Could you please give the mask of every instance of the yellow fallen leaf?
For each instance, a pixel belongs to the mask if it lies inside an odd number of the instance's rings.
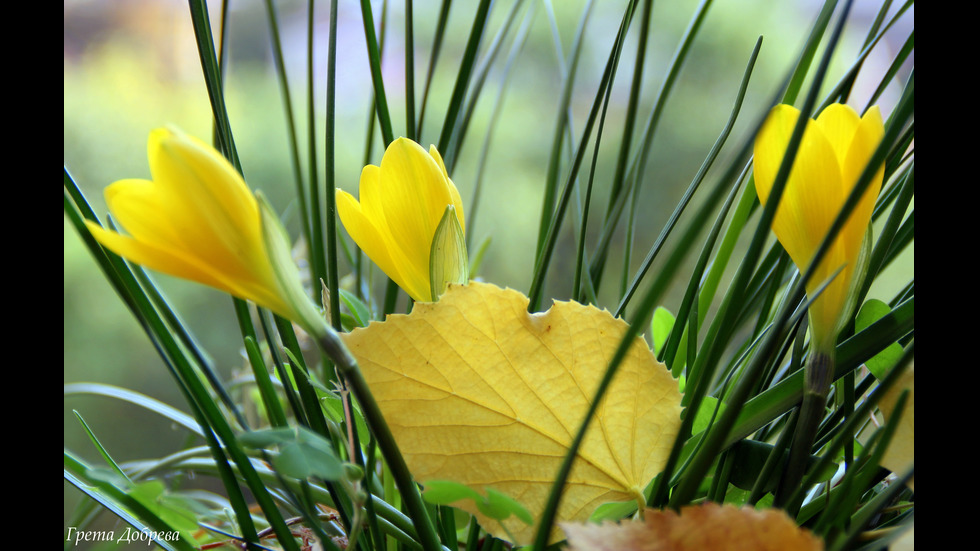
[[[516,499],[537,518],[542,513],[551,485],[610,360],[628,326],[604,310],[571,302],[556,302],[546,313],[528,314],[528,298],[516,291],[471,281],[467,286],[452,285],[437,303],[416,303],[410,315],[395,315],[343,336],[358,362],[416,481],[452,480],[484,493],[488,487]],[[636,339],[600,406],[580,450],[564,494],[557,520],[584,520],[603,502],[633,500],[663,467],[680,424],[680,392],[666,367],[657,361],[641,337]],[[500,523],[481,514],[471,499],[456,504],[476,516],[485,530],[498,537],[509,539]],[[518,544],[530,543],[536,529],[512,517],[503,522]]]
[[[904,372],[898,382],[882,398],[879,406],[886,422],[894,411],[899,397],[903,390],[908,390],[909,392],[903,413],[889,446],[881,460],[881,466],[897,474],[901,474],[914,464],[914,365],[910,365]],[[908,487],[914,491],[914,477],[907,482]]]
[[[564,523],[562,527],[568,537],[568,551],[822,551],[824,547],[822,541],[807,530],[800,528],[780,509],[756,510],[750,507],[737,508],[731,505],[722,506],[715,503],[706,503],[701,505],[682,507],[680,513],[647,509],[643,521],[607,522],[600,524]]]

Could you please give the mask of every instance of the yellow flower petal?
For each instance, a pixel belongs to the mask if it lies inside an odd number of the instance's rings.
[[[453,205],[461,228],[465,235],[465,225],[460,196],[449,176],[443,160],[433,146],[428,153],[418,144],[406,138],[400,138],[390,143],[379,166],[369,165],[362,172],[360,182],[360,202],[355,201],[352,196],[338,190],[338,210],[341,220],[356,243],[387,275],[417,301],[430,302],[436,298],[431,288],[430,267],[430,253],[434,235],[447,206]],[[451,280],[456,281],[461,274],[448,274]]]
[[[147,144],[152,180],[121,180],[107,187],[106,200],[117,221],[129,233],[130,237],[106,230],[93,223],[87,223],[92,235],[106,248],[134,262],[159,271],[208,285],[268,308],[295,321],[306,323],[316,315],[311,302],[304,300],[295,266],[274,266],[288,257],[288,244],[274,216],[261,216],[258,202],[237,171],[215,150],[201,141],[175,130],[163,128],[152,131]]]
[[[139,235],[144,242],[150,242],[162,245],[179,242],[181,238],[173,223],[163,213],[174,210],[172,206],[161,208],[162,198],[151,181],[143,180],[121,180],[110,185],[103,191],[106,201],[117,222],[133,235]]]
[[[449,191],[459,224],[465,231],[465,220],[462,202],[461,198],[457,189],[453,184],[449,176],[443,160],[437,149],[432,145],[429,150],[429,153],[438,164],[442,171],[444,176],[449,184]]]
[[[773,107],[758,134],[754,143],[754,178],[756,190],[763,206],[767,201],[796,121],[799,116],[799,111],[793,107],[782,103]]]
[[[184,254],[180,251],[162,247],[153,243],[141,241],[105,229],[92,222],[86,222],[91,233],[103,246],[117,254],[137,264],[178,277],[198,282],[235,295],[241,295],[241,289],[229,284],[220,275],[208,265],[202,264],[195,258]]]
[[[150,134],[149,151],[151,175],[161,202],[160,207],[166,210],[168,215],[175,214],[174,209],[180,209],[183,215],[169,217],[177,227],[178,234],[184,237],[184,246],[199,251],[199,255],[222,254],[221,261],[230,261],[229,267],[236,262],[226,257],[230,253],[235,257],[248,250],[247,245],[260,240],[261,228],[256,222],[259,216],[257,202],[242,178],[226,159],[208,145],[193,137],[175,133],[168,129],[157,129]],[[209,240],[195,239],[195,235],[209,235]]]
[[[815,120],[815,124],[822,132],[834,149],[834,154],[837,159],[845,159],[850,149],[860,119],[856,112],[849,106],[841,104],[832,104],[823,110]]]
[[[379,232],[386,235],[390,234],[385,217],[383,208],[383,193],[381,181],[381,172],[380,167],[373,165],[367,165],[362,170],[359,185],[360,204],[364,214],[372,223]]]
[[[811,258],[837,213],[831,206],[841,202],[840,169],[832,146],[820,130],[811,121],[807,127],[773,222],[773,230],[796,264],[804,269],[808,266]],[[775,110],[761,130],[756,143],[756,187],[762,203],[766,202],[799,112],[790,106],[781,106],[787,109]],[[767,167],[767,174],[760,171],[760,167]]]
[[[884,125],[879,108],[875,106],[868,110],[857,125],[851,144],[842,164],[843,180],[846,185],[845,193],[850,194],[884,135]],[[878,169],[844,229],[842,233],[848,233],[847,241],[851,244],[860,244],[863,239],[867,223],[861,226],[860,221],[869,221],[883,182],[884,167],[882,164]],[[854,254],[852,250],[848,254]]]
[[[848,106],[836,104],[827,107],[816,120],[809,120],[773,223],[773,231],[801,272],[808,269],[815,254],[883,136],[883,126],[879,110],[873,107],[862,119]],[[812,295],[840,271],[810,306],[810,322],[813,338],[821,347],[831,346],[845,319],[850,313],[850,300],[860,267],[858,263],[883,175],[882,167],[817,268],[807,284],[807,292]],[[800,115],[799,110],[787,105],[777,105],[770,113],[755,142],[755,184],[761,203],[766,204],[794,127]]]
[[[345,228],[361,249],[393,280],[401,287],[406,287],[405,283],[396,265],[388,252],[387,244],[384,237],[386,229],[379,229],[372,220],[380,220],[367,215],[363,209],[371,202],[360,203],[348,193],[338,189],[336,193],[336,198],[338,213]],[[365,188],[365,177],[362,175],[362,193]],[[378,169],[371,166],[365,168],[365,173],[370,168]]]

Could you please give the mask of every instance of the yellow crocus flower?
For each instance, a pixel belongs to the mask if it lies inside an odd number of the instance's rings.
[[[468,276],[464,244],[461,239],[465,231],[463,208],[459,193],[449,176],[442,158],[433,145],[428,152],[418,144],[408,138],[398,138],[389,144],[379,166],[369,165],[362,170],[359,188],[360,202],[344,190],[336,190],[337,208],[341,221],[354,241],[383,271],[416,301],[429,302],[436,300],[447,282],[465,283]],[[440,237],[433,246],[439,228]],[[434,273],[439,281],[432,280]],[[454,214],[455,222],[449,214]]]
[[[814,120],[809,120],[773,222],[773,231],[800,271],[805,271],[883,137],[884,129],[881,113],[877,106],[870,108],[862,118],[848,105],[834,104],[829,106]],[[884,169],[882,165],[805,287],[811,297],[839,270],[836,276],[809,307],[811,337],[816,349],[824,351],[832,350],[838,334],[853,309],[854,294],[862,279],[866,259],[865,248],[870,246],[870,218],[882,184]],[[754,150],[755,186],[761,202],[766,203],[800,112],[790,105],[777,105],[772,110],[756,138]]]
[[[115,182],[106,188],[105,197],[112,214],[129,236],[107,230],[92,222],[87,222],[90,232],[104,247],[133,262],[155,270],[210,286],[255,303],[306,326],[317,325],[318,311],[302,290],[297,269],[290,256],[288,239],[280,223],[261,196],[257,198],[231,164],[213,148],[200,140],[172,128],[159,128],[151,132],[148,141],[148,155],[152,180],[128,179]]]

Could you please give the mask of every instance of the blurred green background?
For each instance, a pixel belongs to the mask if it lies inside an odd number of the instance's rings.
[[[65,0],[64,11],[64,163],[101,217],[106,211],[101,189],[119,178],[149,178],[145,141],[151,128],[172,124],[207,141],[211,131],[211,114],[186,4],[164,0],[140,2]],[[815,2],[716,0],[668,104],[650,157],[637,212],[640,218],[631,269],[636,269],[726,122],[747,61],[758,36],[764,35],[763,47],[741,115],[726,152],[747,139],[800,48],[820,5]],[[536,8],[531,33],[507,83],[499,124],[493,131],[478,218],[466,228],[475,245],[492,236],[492,242],[478,275],[486,281],[526,291],[530,282],[543,186],[562,84],[552,29],[541,2],[527,1]],[[95,381],[137,390],[186,411],[183,400],[146,337],[102,276],[73,229],[64,223],[64,382]],[[299,234],[283,106],[272,61],[266,12],[261,2],[233,3],[229,14],[226,95],[246,181],[269,196],[294,237]],[[83,396],[64,399],[64,445],[93,463],[98,458],[71,411],[78,410],[117,461],[163,456],[185,446],[187,435],[163,419],[116,400]],[[364,161],[371,86],[359,4],[352,0],[339,1],[337,92],[337,185],[354,193]],[[153,273],[154,277],[226,379],[243,367],[242,347],[230,297],[202,286]],[[573,128],[578,139],[626,2],[599,0],[593,8],[575,87]],[[673,53],[699,2],[692,0],[655,1],[640,117],[642,126],[658,94]],[[477,2],[465,0],[454,2],[423,125],[423,144],[436,143]],[[603,139],[589,234],[599,233],[629,89],[637,33],[634,29],[626,46]],[[305,141],[307,2],[276,2],[300,137]],[[452,177],[469,207],[478,161],[509,48],[509,41],[490,73]],[[404,74],[403,3],[394,1],[388,8],[383,72],[396,134],[404,131]],[[861,109],[910,28],[892,30],[888,41],[872,54],[853,93],[852,105]],[[856,57],[879,2],[857,2],[830,79],[831,85]],[[415,2],[416,98],[421,98],[439,2]],[[545,296],[567,301],[571,286],[575,243],[571,226],[566,222]],[[316,5],[316,93],[318,141],[322,157],[328,4]],[[873,288],[872,296],[886,301],[913,276],[913,250]],[[584,1],[553,2],[564,55],[568,53]],[[489,43],[512,3],[496,2],[484,44]],[[65,483],[65,523],[81,495]],[[622,238],[606,277],[621,278]],[[898,88],[883,95],[882,112],[888,117]],[[617,295],[602,293],[599,306],[613,309]],[[381,158],[377,142],[368,159],[376,165]],[[671,294],[664,305],[675,310],[680,297]],[[216,34],[219,2],[210,6]],[[381,3],[372,2],[380,20]]]

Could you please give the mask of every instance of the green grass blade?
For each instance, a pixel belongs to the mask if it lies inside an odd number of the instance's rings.
[[[584,155],[606,90],[611,84],[614,72],[633,13],[635,6],[632,1],[622,20],[615,42],[608,59],[589,115],[570,170],[566,177],[564,187],[553,217],[549,216],[549,222],[546,237],[535,262],[534,272],[529,293],[529,311],[537,311],[540,307],[544,282],[562,223]]]
[[[326,277],[329,299],[330,322],[336,331],[341,329],[340,304],[340,289],[338,263],[336,207],[334,190],[335,186],[336,94],[337,37],[338,6],[336,0],[330,0],[330,23],[328,35],[326,112],[325,141],[327,260],[329,265]],[[277,317],[276,321],[281,333],[287,328],[288,338],[284,339],[287,351],[293,359],[292,363],[293,375],[303,401],[306,416],[312,428],[325,437],[329,436],[319,400],[314,389],[308,380],[309,370],[301,362],[302,354],[290,323]],[[332,482],[327,485],[333,495],[345,526],[351,527],[350,521],[349,504],[340,498],[340,492]],[[350,460],[357,464],[363,464],[358,452],[360,448],[356,430],[351,430]],[[409,128],[413,127],[414,85],[410,78],[409,83]],[[407,44],[411,44],[411,5],[409,1],[406,28],[408,33]],[[349,394],[344,392],[346,411],[352,410]],[[409,71],[412,75],[411,61],[412,49],[408,47],[406,55],[409,59]],[[341,377],[340,382],[342,389],[346,390],[346,383]],[[353,420],[348,417],[347,422],[352,424]],[[314,288],[319,287],[314,280]]]
[[[474,67],[477,54],[487,23],[487,18],[492,2],[488,0],[481,0],[477,8],[472,27],[457,74],[457,79],[449,103],[438,142],[438,148],[444,159],[447,170],[452,173],[458,155],[460,137],[456,132],[462,106]]]
[[[838,345],[835,379],[858,368],[862,363],[901,338],[910,334],[914,327],[914,299],[909,299],[898,306],[887,315],[868,327],[863,331]],[[797,371],[747,402],[741,412],[726,442],[726,447],[758,430],[774,419],[788,411],[801,401],[803,389],[803,371]]]
[[[165,322],[177,337],[182,346],[192,355],[208,382],[228,409],[234,416],[239,425],[243,427],[248,426],[241,412],[241,408],[237,406],[218,376],[213,367],[213,362],[206,355],[170,303],[143,268],[138,266],[133,266],[133,273],[140,285],[142,290],[163,317]]]
[[[451,4],[451,0],[443,0],[441,6],[432,45],[430,59],[427,71],[425,84],[420,107],[416,134],[421,137],[427,103],[432,82],[445,34],[446,26]]]
[[[907,395],[907,390],[898,400],[896,410],[888,422],[875,436],[881,438],[873,445],[865,446],[861,456],[856,463],[863,467],[850,469],[839,483],[843,490],[828,505],[825,511],[814,525],[814,531],[825,536],[832,535],[831,527],[842,527],[850,522],[851,515],[864,491],[869,486],[868,482],[879,470],[880,460],[888,446],[901,418],[901,414]],[[904,370],[909,358],[906,354],[904,358],[881,383],[875,393],[864,402],[862,409],[869,409],[869,404],[874,405]],[[832,447],[835,452],[843,445],[852,440],[853,429],[843,432]],[[865,410],[865,416],[854,416],[851,421],[863,419],[872,412]],[[848,491],[853,487],[861,489],[861,491]]]
[[[850,68],[832,89],[818,111],[835,102],[846,103],[854,83],[865,61],[875,47],[885,34],[900,18],[910,4],[906,4],[889,22],[881,32],[874,36],[869,36],[868,41]],[[903,52],[900,52],[898,57],[894,60],[890,69],[885,75],[879,85],[879,89],[890,82],[901,65],[900,59],[904,61]],[[878,17],[883,17],[885,11],[880,11]],[[874,105],[874,101],[868,102],[868,107]],[[873,95],[873,99],[877,97]]]
[[[280,404],[264,361],[261,356],[256,343],[251,337],[246,337],[245,342],[245,348],[261,398],[270,422],[273,427],[283,427],[287,426],[286,418]]]
[[[630,186],[614,188],[612,192],[604,226],[611,232],[617,224],[622,209],[615,208],[616,203],[623,204],[629,187],[639,188],[640,174],[644,174],[649,152],[654,140],[660,118],[669,97],[711,5],[713,0],[702,0],[688,26],[674,55],[653,109],[645,126],[642,140],[631,164],[634,169],[626,175],[626,179],[631,182]],[[607,246],[599,246],[590,265],[590,272],[594,288],[599,288],[608,250]],[[629,266],[625,265],[624,274],[629,272]],[[625,157],[621,157],[621,162],[625,162]],[[628,237],[632,232],[628,232]],[[632,245],[627,243],[627,247]]]
[[[266,0],[265,4],[271,39],[271,45],[275,69],[282,97],[292,169],[296,187],[296,196],[300,207],[302,232],[309,246],[311,265],[315,281],[324,277],[322,251],[322,236],[316,229],[314,217],[319,217],[318,203],[312,200],[307,204],[307,193],[302,171],[296,125],[291,95],[279,31],[278,15],[272,0]],[[310,182],[310,198],[315,197],[317,185],[316,168],[316,157],[312,149],[315,145],[314,126],[310,125],[310,142],[311,154],[309,158]],[[310,74],[309,83],[312,87],[312,78]],[[313,118],[312,107],[309,116]],[[312,93],[309,99],[312,103]]]
[[[757,42],[751,55],[734,103],[729,119],[696,175],[670,217],[667,223],[648,253],[615,311],[616,316],[622,315],[644,276],[651,266],[669,235],[720,152],[731,132],[737,119],[752,72],[761,47],[761,37]]]
[[[337,242],[339,238],[337,230],[336,197],[335,191],[336,183],[336,84],[338,8],[337,0],[330,0],[330,21],[328,34],[326,107],[325,137],[324,142],[326,217],[325,221],[326,237],[326,255],[325,280],[317,278],[313,280],[312,287],[319,292],[321,287],[319,282],[325,281],[329,292],[329,304],[323,306],[329,308],[331,325],[337,330],[341,328],[340,305],[340,291]],[[319,205],[319,195],[314,192],[311,196],[314,205]],[[318,215],[314,223],[319,223]],[[312,35],[312,26],[309,33]],[[316,188],[315,182],[312,188]]]
[[[336,2],[330,3],[330,21],[328,29],[327,95],[325,110],[324,159],[325,178],[323,188],[326,206],[325,212],[321,211],[320,187],[318,173],[316,137],[315,78],[314,59],[315,17],[314,0],[309,0],[307,20],[307,114],[309,189],[309,235],[307,240],[312,274],[311,295],[315,302],[318,297],[319,281],[337,281],[336,229],[334,223],[334,192],[335,182],[333,166],[333,132],[335,115],[333,98],[335,78]],[[298,193],[302,207],[303,195]]]
[[[470,205],[466,211],[467,232],[466,237],[468,250],[472,250],[472,242],[475,224],[479,210],[485,172],[491,141],[499,122],[503,101],[514,63],[522,49],[529,34],[534,16],[536,4],[532,4],[529,9],[517,33],[502,72],[500,86],[492,108],[490,118],[480,151]],[[480,251],[476,256],[471,267],[471,274],[475,274],[479,267],[485,246],[481,246]]]
[[[579,212],[579,226],[577,242],[575,269],[572,290],[572,296],[580,299],[585,293],[582,284],[583,275],[588,280],[587,274],[583,274],[587,228],[597,164],[606,117],[611,96],[612,86],[606,86],[598,127],[596,133],[596,138],[593,148],[592,160],[586,185],[584,203]],[[615,71],[611,79],[615,78]],[[575,199],[579,199],[578,194]]]
[[[894,78],[905,62],[914,50],[914,30],[906,40],[899,52],[896,56],[879,85],[874,92],[868,102],[869,107],[875,104],[884,92],[886,88]]]
[[[836,551],[841,551],[852,548],[855,542],[859,539],[864,528],[874,517],[880,514],[883,509],[903,492],[906,484],[914,474],[914,466],[893,481],[889,481],[889,486],[883,491],[871,499],[851,517],[851,523],[847,530],[829,549]]]
[[[629,95],[617,161],[606,215],[607,223],[622,188],[626,170],[627,161],[636,123],[636,116],[642,84],[653,4],[652,0],[644,1],[639,34]],[[598,286],[597,281],[592,278],[591,270],[584,274],[586,228],[589,214],[589,203],[591,199],[592,182],[595,174],[595,162],[598,155],[598,138],[586,195],[586,205],[580,217],[580,239],[576,261],[572,296],[584,300],[586,296],[595,301],[595,290]],[[634,209],[630,210],[630,223],[627,229],[626,245],[624,249],[624,266],[629,267],[632,247],[633,226],[632,225]],[[581,279],[584,275],[588,283],[583,291]],[[604,257],[606,249],[599,253]],[[607,102],[610,95],[607,89]]]
[[[678,360],[678,353],[688,349],[688,323],[700,326],[706,314],[707,306],[704,296],[707,291],[713,293],[714,289],[707,286],[709,281],[702,278],[711,260],[710,255],[734,199],[740,188],[738,184],[743,178],[739,177],[731,191],[704,243],[701,254],[693,271],[677,314],[673,328],[664,346],[662,357],[675,376],[679,376],[687,360]],[[714,264],[727,261],[721,250],[714,258]]]
[[[419,136],[416,129],[415,106],[415,62],[413,0],[405,0],[405,23],[405,72],[406,136],[418,142]]]
[[[219,68],[216,57],[208,12],[206,4],[203,0],[189,0],[189,4],[193,27],[204,74],[204,78],[215,122],[218,141],[216,146],[241,173],[241,164],[237,154],[223,94],[223,86]]]
[[[103,459],[110,469],[114,472],[123,480],[130,485],[132,482],[126,473],[121,469],[95,435],[89,426],[81,415],[76,409],[72,411],[84,431]]]
[[[561,97],[558,103],[558,117],[552,141],[552,147],[549,159],[541,212],[539,219],[539,228],[536,251],[538,257],[542,254],[553,217],[561,167],[561,160],[567,133],[569,145],[572,139],[571,124],[572,120],[570,106],[578,64],[583,47],[585,31],[593,3],[589,0],[583,10],[573,44],[567,71],[564,70],[561,44],[551,2],[546,0],[544,4],[551,23],[559,60],[559,67],[563,80],[563,87]]]
[[[380,50],[374,28],[373,12],[369,0],[361,0],[361,8],[371,72],[375,95],[375,108],[380,126],[385,147],[394,140],[394,136],[388,106],[387,96],[385,91],[381,69],[381,59]]]
[[[793,432],[789,430],[783,430],[775,444],[770,455],[761,469],[756,481],[752,488],[747,502],[752,505],[756,505],[766,492],[770,491],[775,488],[779,478],[776,474],[776,467],[780,465],[784,459]],[[799,413],[794,411],[789,417],[786,422],[787,427],[795,426]]]
[[[492,39],[483,58],[479,62],[473,71],[475,75],[472,84],[469,88],[469,92],[462,115],[458,118],[454,134],[456,138],[456,151],[461,150],[474,112],[483,91],[483,87],[489,74],[490,69],[512,27],[525,0],[515,0],[502,25]],[[506,81],[506,73],[502,78]]]
[[[325,419],[314,389],[310,383],[310,375],[306,366],[303,362],[302,352],[290,322],[278,316],[274,316],[274,322],[283,344],[284,359],[274,345],[270,345],[271,351],[284,385],[289,387],[295,394],[293,406],[308,426],[318,434],[325,437],[329,437]],[[271,334],[271,329],[266,327],[263,319],[263,327],[267,334]],[[275,342],[270,338],[269,343]],[[291,385],[286,384],[291,381]]]
[[[697,307],[698,311],[698,324],[703,323],[710,305],[713,301],[724,271],[734,252],[736,243],[753,208],[756,203],[754,186],[750,184],[743,188],[737,205],[703,283],[700,288]],[[674,359],[679,351],[686,349],[686,332],[684,328],[686,324],[681,324],[677,332],[672,332],[665,346],[664,358],[668,366],[670,366],[675,377],[680,375],[682,369],[686,362],[679,362]],[[747,165],[744,173],[736,181],[741,181],[749,170]],[[690,308],[678,309],[678,316]],[[689,300],[686,296],[682,304]]]
[[[622,187],[626,172],[628,158],[636,123],[639,99],[642,86],[646,55],[653,4],[652,0],[646,0],[643,4],[643,10],[639,19],[640,26],[634,61],[633,74],[624,122],[622,136],[619,147],[619,151],[606,214],[608,219]]]
[[[782,103],[791,104],[795,103],[819,46],[830,20],[831,16],[837,5],[837,0],[826,0],[819,14],[815,20],[814,26],[809,35],[794,72],[790,79],[782,99]]]
[[[98,383],[74,383],[64,385],[64,393],[66,397],[86,394],[117,399],[130,403],[162,416],[172,422],[199,436],[203,435],[200,427],[192,417],[169,405],[135,391],[106,384]]]
[[[858,335],[838,346],[835,379],[858,368],[868,359],[903,335],[908,334],[914,324],[914,310],[912,301],[908,301]],[[799,371],[747,402],[722,449],[727,449],[793,408],[802,397],[803,373]],[[843,438],[852,433],[850,426],[846,425],[839,432],[838,443],[825,454],[823,461],[829,462],[833,456],[832,450],[843,448]],[[848,423],[861,422],[875,404],[863,404]],[[699,440],[697,436],[684,444],[680,457],[690,457]],[[822,463],[813,468],[814,472],[822,470],[828,463]],[[906,349],[906,359],[911,353]],[[875,343],[869,346],[866,341]]]

